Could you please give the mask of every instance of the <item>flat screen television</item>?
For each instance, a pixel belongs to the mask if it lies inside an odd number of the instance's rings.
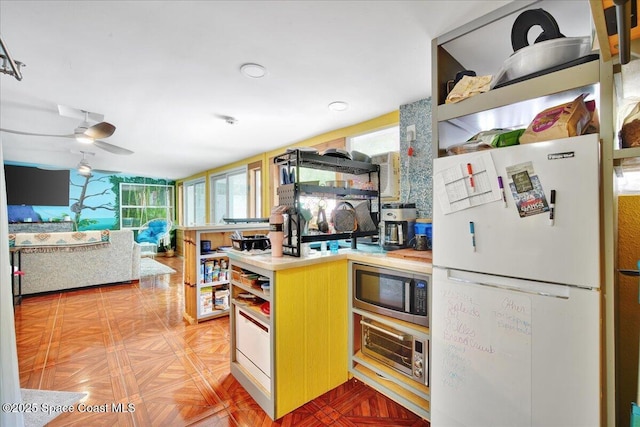
[[[70,170],[46,170],[33,167],[10,165],[4,165],[7,196],[7,205],[63,206],[69,206],[70,176]]]

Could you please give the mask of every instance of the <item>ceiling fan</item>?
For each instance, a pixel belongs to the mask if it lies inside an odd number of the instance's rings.
[[[100,114],[58,105],[58,109],[61,116],[72,117],[79,117],[83,120],[74,130],[72,134],[59,135],[55,134],[45,134],[29,132],[0,128],[0,131],[20,135],[38,136],[72,138],[79,142],[83,143],[92,144],[101,149],[114,154],[123,155],[128,155],[133,154],[133,151],[102,141],[99,139],[110,137],[115,131],[115,126],[107,122],[102,121],[104,116]],[[97,121],[98,124],[90,125],[89,120]]]

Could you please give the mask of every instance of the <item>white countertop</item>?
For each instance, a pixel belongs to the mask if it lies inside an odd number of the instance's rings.
[[[274,257],[270,254],[252,255],[247,255],[232,251],[227,253],[230,259],[241,261],[250,265],[272,271],[277,271],[345,259],[349,260],[382,267],[392,268],[398,270],[431,274],[432,270],[432,264],[425,262],[401,259],[399,258],[389,257],[384,253],[368,253],[356,250],[348,249],[340,249],[338,254],[332,254],[328,252],[325,254],[318,252],[306,257],[294,257],[290,256]]]

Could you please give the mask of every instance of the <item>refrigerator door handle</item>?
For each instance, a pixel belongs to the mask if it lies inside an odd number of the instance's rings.
[[[452,270],[447,268],[446,273],[447,280],[473,285],[486,286],[499,289],[540,296],[546,297],[550,297],[562,299],[569,299],[569,294],[565,295],[555,294],[548,292],[539,291],[523,289],[518,287],[510,286],[502,284],[492,283],[472,280],[452,275]]]

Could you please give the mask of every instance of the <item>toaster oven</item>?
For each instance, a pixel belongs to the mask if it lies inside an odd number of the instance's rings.
[[[379,322],[364,317],[360,319],[361,328],[361,349],[362,353],[384,364],[398,372],[415,381],[428,386],[428,342]]]

